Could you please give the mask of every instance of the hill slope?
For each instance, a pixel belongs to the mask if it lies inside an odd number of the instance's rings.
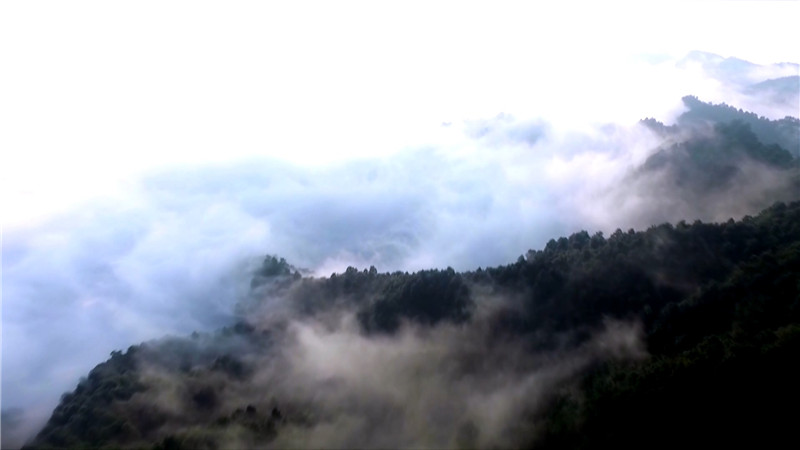
[[[794,360],[800,341],[800,203],[780,204],[739,222],[662,225],[639,232],[619,230],[608,237],[584,232],[561,238],[507,266],[457,273],[451,269],[391,274],[352,268],[328,278],[303,278],[285,261],[269,256],[254,277],[251,299],[241,304],[239,324],[215,333],[146,343],[112,355],[65,397],[30,448],[128,446],[163,448],[276,447],[489,447],[493,446],[592,447],[666,447],[689,439],[712,443],[767,443],[789,437],[792,425],[780,407],[798,401]]]
[[[795,157],[800,156],[800,119],[788,116],[779,120],[769,120],[754,113],[741,110],[725,104],[716,104],[706,103],[693,96],[686,96],[681,99],[689,110],[678,117],[678,125],[685,126],[701,126],[708,123],[725,123],[735,121],[741,122],[749,126],[757,139],[766,145],[777,145],[790,152]]]

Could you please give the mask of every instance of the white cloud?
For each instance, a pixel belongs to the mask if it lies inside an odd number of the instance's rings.
[[[645,115],[668,121],[681,112],[680,96],[697,93],[703,100],[724,101],[734,94],[699,70],[676,70],[673,59],[695,48],[765,63],[798,59],[793,41],[798,2],[667,3],[656,6],[624,3],[580,4],[546,7],[507,3],[501,5],[328,3],[277,6],[245,1],[223,7],[205,2],[142,2],[129,5],[103,2],[5,2],[0,13],[0,109],[3,242],[3,407],[21,406],[45,414],[59,396],[110,351],[153,337],[218,326],[246,282],[242,264],[269,251],[325,276],[350,264],[400,270],[452,266],[461,269],[504,263],[555,236],[582,229],[615,228],[608,215],[585,202],[620,178],[652,149],[653,137],[632,125]],[[670,56],[656,66],[638,57],[644,53]]]

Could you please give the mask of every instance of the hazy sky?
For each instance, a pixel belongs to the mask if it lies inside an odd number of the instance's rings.
[[[318,274],[374,263],[382,271],[451,266],[461,270],[504,263],[550,239],[583,228],[591,230],[642,225],[591,206],[590,202],[644,158],[657,142],[635,123],[648,115],[668,122],[681,112],[681,95],[697,94],[702,100],[737,104],[729,86],[692,66],[677,69],[675,63],[693,49],[765,64],[800,60],[796,29],[800,2],[617,2],[528,4],[509,2],[294,2],[280,6],[272,2],[54,2],[6,1],[0,7],[0,194],[2,198],[2,408],[22,408],[32,424],[47,417],[61,394],[113,350],[167,334],[213,329],[228,320],[231,307],[247,284],[247,265],[264,253],[276,253]],[[781,116],[766,104],[760,114]],[[763,77],[792,74],[776,70]]]
[[[651,92],[656,73],[635,63],[642,55],[678,57],[694,49],[765,63],[798,60],[795,19],[800,11],[799,2],[637,2],[553,3],[538,7],[527,2],[396,2],[390,5],[367,2],[268,2],[10,2],[2,6],[3,163],[4,219],[7,226],[21,225],[100,193],[112,193],[123,177],[157,166],[224,161],[248,155],[266,155],[302,164],[320,164],[352,157],[382,155],[431,141],[440,123],[488,117],[504,112],[525,117],[544,115],[551,121],[638,119],[675,100],[671,92]]]

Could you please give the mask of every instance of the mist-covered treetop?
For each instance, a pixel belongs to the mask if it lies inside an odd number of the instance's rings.
[[[438,447],[641,448],[642,443],[669,447],[689,439],[707,444],[776,443],[792,437],[794,426],[784,409],[798,400],[796,356],[800,343],[800,203],[778,203],[756,216],[720,223],[662,224],[643,231],[581,232],[556,239],[508,265],[460,273],[451,269],[388,273],[352,268],[328,278],[294,277],[285,260],[269,255],[255,276],[283,276],[287,283],[255,300],[268,309],[250,309],[236,324],[216,332],[162,339],[115,352],[66,395],[29,448],[108,447],[188,448],[317,446],[322,441],[346,447],[394,443],[401,448],[423,443]],[[285,321],[268,321],[268,311],[280,311]],[[354,329],[336,317],[355,317]],[[435,409],[423,400],[436,395]],[[266,294],[258,285],[253,295]]]
[[[682,98],[684,105],[689,109],[677,118],[677,126],[692,127],[710,123],[717,124],[737,121],[747,124],[759,140],[766,145],[775,144],[790,152],[794,157],[800,157],[800,118],[788,116],[779,120],[771,120],[765,117],[725,104],[715,104],[703,102],[694,96],[689,95]]]

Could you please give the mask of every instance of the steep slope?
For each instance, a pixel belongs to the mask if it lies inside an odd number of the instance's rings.
[[[797,282],[800,271],[800,245],[794,238],[784,243],[763,247],[764,251],[756,252],[719,281],[707,283],[682,301],[667,305],[648,329],[648,343],[651,359],[634,365],[613,363],[597,367],[583,379],[579,390],[564,390],[548,412],[544,448],[640,448],[644,443],[651,448],[671,448],[691,440],[695,445],[777,447],[793,440],[794,416],[789,412],[800,398],[800,389],[796,382],[800,372],[793,360],[800,348],[800,288]],[[778,205],[755,219],[745,220],[746,225],[758,222],[779,233],[774,235],[741,237],[752,243],[762,239],[781,239],[777,223],[794,220],[791,209]],[[745,229],[729,222],[726,232],[736,235]]]
[[[777,145],[790,152],[796,157],[800,156],[800,119],[788,116],[779,120],[770,120],[752,113],[723,104],[716,105],[700,101],[696,96],[686,96],[681,99],[688,110],[680,116],[677,121],[678,125],[685,127],[697,127],[709,124],[718,124],[738,121],[748,125],[758,140],[766,145]]]
[[[632,172],[611,198],[617,200],[617,207],[623,206],[632,198],[640,200],[631,205],[629,215],[638,215],[646,219],[645,226],[654,223],[681,219],[690,220],[696,219],[718,221],[756,213],[776,201],[790,201],[800,198],[800,169],[797,158],[782,145],[789,145],[800,153],[800,120],[790,117],[777,121],[760,118],[754,114],[740,111],[728,106],[701,102],[696,97],[688,96],[682,99],[689,109],[679,117],[675,124],[667,126],[653,119],[644,119],[641,123],[659,135],[664,141],[642,165]]]
[[[757,137],[748,124],[738,121],[717,123],[709,130],[694,131],[688,139],[661,149],[647,160],[641,169],[645,172],[668,171],[668,176],[676,188],[684,188],[700,193],[723,189],[732,183],[750,181],[741,179],[748,164],[785,173],[797,166],[791,154],[776,144],[764,145]]]
[[[149,342],[112,355],[63,399],[31,448],[129,446],[164,448],[275,447],[442,447],[543,446],[547,447],[664,446],[694,438],[707,443],[751,442],[788,436],[793,428],[778,406],[799,400],[793,361],[800,337],[800,203],[778,204],[757,216],[719,224],[663,225],[639,232],[619,230],[608,237],[583,232],[554,240],[511,265],[462,273],[450,270],[390,274],[352,268],[328,278],[303,278],[283,260],[270,256],[254,277],[252,298],[241,304],[241,323],[217,333]]]

